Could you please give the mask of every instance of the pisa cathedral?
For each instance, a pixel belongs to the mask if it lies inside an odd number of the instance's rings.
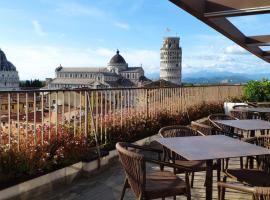
[[[48,90],[49,89],[82,88],[86,87],[95,89],[104,88],[131,87],[139,87],[145,83],[149,82],[151,81],[144,76],[144,71],[142,66],[138,67],[129,67],[124,58],[120,54],[119,50],[117,50],[116,53],[110,60],[106,67],[86,67],[82,68],[72,67],[66,67],[60,66],[55,69],[55,79],[47,79]]]
[[[171,82],[175,84],[181,84],[182,63],[182,50],[180,46],[180,38],[178,37],[165,37],[163,41],[163,45],[161,49],[160,50],[160,79]]]
[[[18,90],[19,88],[19,77],[18,72],[13,64],[7,60],[5,53],[0,49],[0,91],[7,90]]]

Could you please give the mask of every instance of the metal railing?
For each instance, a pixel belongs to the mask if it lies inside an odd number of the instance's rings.
[[[117,89],[107,89],[93,90],[87,89],[65,90],[42,90],[20,91],[6,91],[0,92],[0,143],[1,147],[12,148],[10,147],[19,148],[24,145],[42,145],[55,138],[60,138],[65,134],[72,134],[77,137],[92,137],[95,130],[98,134],[99,141],[103,144],[108,143],[110,136],[110,131],[115,127],[123,127],[130,123],[137,123],[136,120],[158,117],[160,113],[166,113],[170,114],[184,112],[191,106],[198,105],[203,103],[222,102],[229,98],[241,98],[243,91],[243,86],[239,85],[232,85],[230,86],[206,86],[184,87],[158,88],[139,88]]]

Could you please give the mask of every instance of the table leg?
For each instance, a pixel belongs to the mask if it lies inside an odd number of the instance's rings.
[[[250,137],[255,137],[255,130],[251,130],[250,133]]]
[[[221,159],[218,159],[217,162],[217,182],[219,182],[221,178]],[[220,187],[218,187],[218,195],[220,195]]]
[[[212,200],[212,196],[213,190],[212,191],[213,185],[213,160],[207,160],[206,163],[207,167],[206,174],[206,200]]]

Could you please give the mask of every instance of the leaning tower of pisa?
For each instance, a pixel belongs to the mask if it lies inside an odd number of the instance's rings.
[[[181,84],[181,80],[182,62],[181,64],[182,58],[182,50],[180,46],[180,38],[178,37],[165,37],[163,41],[163,45],[160,51],[160,79],[165,79],[163,80],[169,81],[176,84]]]

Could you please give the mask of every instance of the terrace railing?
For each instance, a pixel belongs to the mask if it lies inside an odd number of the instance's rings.
[[[171,114],[176,113],[186,112],[188,108],[202,103],[223,102],[229,98],[241,98],[243,91],[243,86],[239,85],[225,86],[207,86],[185,87],[161,88],[139,88],[117,89],[101,89],[97,90],[87,89],[65,90],[42,90],[20,91],[0,91],[0,147],[5,148],[19,148],[24,145],[41,145],[45,143],[49,143],[51,139],[60,138],[65,134],[69,134],[78,137],[92,137],[96,133],[101,144],[106,144],[111,138],[110,132],[115,129],[127,126],[128,123],[137,123],[138,120],[158,117],[160,113],[167,113]]]

